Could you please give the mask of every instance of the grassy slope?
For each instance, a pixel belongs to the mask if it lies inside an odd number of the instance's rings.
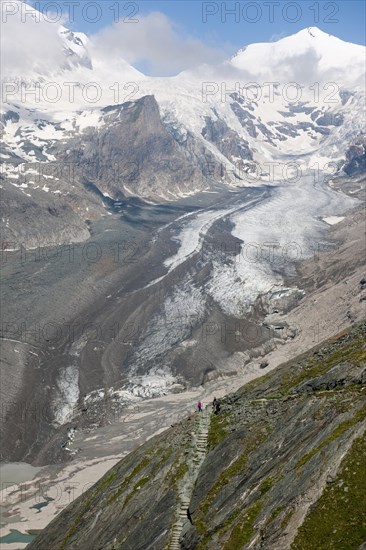
[[[297,449],[289,450],[288,463],[273,461],[273,467],[259,481],[252,471],[258,461],[261,447],[266,446],[276,425],[266,421],[259,415],[246,419],[246,425],[250,430],[240,441],[235,459],[231,454],[230,462],[216,477],[213,483],[205,493],[200,486],[196,491],[202,493],[201,500],[196,512],[196,529],[199,534],[198,548],[246,548],[249,543],[268,540],[266,547],[270,548],[274,541],[273,533],[277,530],[285,532],[295,509],[293,497],[286,498],[286,482],[288,490],[298,482],[300,488],[308,489],[332,459],[332,454],[337,451],[364,421],[366,414],[365,387],[360,384],[339,385],[334,388],[297,395],[294,389],[309,379],[320,378],[339,365],[352,369],[365,365],[366,354],[363,335],[365,324],[361,324],[352,331],[332,340],[325,347],[321,347],[245,386],[239,394],[246,396],[253,410],[264,401],[277,405],[287,421],[285,403],[296,401],[303,411],[302,422],[311,423],[309,441],[296,442]],[[365,441],[360,439],[346,456],[345,461],[354,463],[353,455],[357,448],[358,463],[353,467],[355,474],[347,477],[347,489],[343,496],[342,489],[336,490],[337,484],[325,490],[316,512],[312,509],[293,546],[294,550],[314,550],[330,548],[356,549],[366,538],[365,528],[354,525],[365,520],[361,508],[366,510],[365,459],[360,450]],[[235,418],[241,400],[237,397],[231,409],[227,411],[224,403],[222,416],[213,418],[209,435],[209,448],[212,453],[221,451],[227,445],[230,433],[238,428]],[[243,484],[249,496],[232,499],[231,513],[225,514],[223,504],[228,494],[237,491],[236,487]],[[333,539],[342,543],[326,546],[332,519],[336,525]],[[320,535],[323,525],[324,507],[329,507],[328,519],[330,526]],[[354,504],[350,506],[347,490],[356,500]],[[308,475],[310,480],[307,487],[304,481]],[[223,518],[213,519],[215,512]],[[307,409],[311,417],[305,419]],[[328,506],[333,498],[333,509]],[[297,420],[293,416],[294,430]],[[312,524],[318,524],[318,531]],[[309,531],[315,534],[309,538]],[[221,452],[224,461],[225,453]],[[339,498],[335,499],[335,491]]]
[[[350,450],[342,461],[341,467],[335,480],[326,487],[322,495],[316,504],[311,510],[299,530],[295,540],[290,550],[336,550],[351,550],[360,546],[366,539],[366,439],[364,435],[354,441]]]

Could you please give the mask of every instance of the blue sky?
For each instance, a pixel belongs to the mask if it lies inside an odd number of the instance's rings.
[[[83,0],[74,3],[74,21],[67,21],[71,9],[68,2],[59,1],[53,2],[43,0],[32,2],[37,7],[51,6],[57,3],[66,19],[65,25],[75,30],[82,31],[90,35],[105,27],[112,25],[115,19],[119,18],[125,21],[125,25],[138,24],[139,19],[152,12],[160,12],[169,17],[176,29],[182,36],[187,35],[197,38],[211,46],[223,47],[234,51],[245,45],[253,42],[274,40],[280,37],[292,34],[305,27],[315,26],[344,40],[365,45],[365,2],[361,0],[322,1],[302,0],[295,2],[284,0],[221,1],[203,2],[196,0],[147,0],[142,1],[116,0],[102,0],[98,2]],[[98,10],[92,5],[98,3]],[[236,9],[235,15],[229,13]],[[129,22],[133,18],[137,23]]]
[[[231,1],[163,0],[28,0],[22,6],[31,3],[40,13],[41,18],[46,19],[46,30],[51,31],[50,27],[58,27],[61,22],[73,31],[82,31],[90,37],[88,48],[104,58],[106,63],[111,59],[121,58],[147,75],[162,76],[174,75],[184,70],[206,64],[216,65],[235,54],[238,49],[255,42],[270,42],[295,33],[307,27],[318,27],[323,31],[349,42],[365,44],[365,2],[361,0],[322,1],[318,0],[237,0]],[[39,29],[35,28],[31,38],[24,37],[27,49],[41,40]],[[29,26],[25,25],[20,40],[25,32],[30,32]],[[52,46],[46,41],[46,49]],[[5,3],[14,4],[14,0]]]

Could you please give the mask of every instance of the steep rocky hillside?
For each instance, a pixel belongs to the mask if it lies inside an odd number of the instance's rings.
[[[29,546],[29,550],[120,549],[230,549],[253,548],[307,550],[338,548],[357,549],[366,541],[366,442],[364,437],[366,408],[366,351],[364,337],[366,322],[363,322],[249,384],[221,401],[221,412],[215,416],[208,407],[203,413],[196,413],[152,439],[121,461],[96,484],[61,513]]]

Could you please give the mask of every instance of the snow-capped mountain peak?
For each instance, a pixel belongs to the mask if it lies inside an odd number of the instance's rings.
[[[282,38],[274,42],[252,44],[240,50],[230,61],[230,65],[240,71],[244,71],[259,78],[268,78],[274,81],[297,82],[301,84],[319,81],[332,81],[337,83],[339,87],[348,86],[362,86],[365,69],[365,47],[343,41],[336,37],[326,33],[315,27],[308,27],[290,36]]]
[[[145,177],[126,186],[109,186],[103,178],[100,182],[102,192],[116,197],[120,192],[142,196],[146,198],[172,200],[183,193],[193,193],[209,187],[206,162],[215,164],[212,180],[225,184],[245,185],[246,175],[261,166],[259,178],[267,173],[266,163],[295,157],[308,166],[320,160],[325,164],[343,159],[349,143],[360,135],[363,126],[364,104],[364,47],[345,42],[314,27],[307,28],[295,34],[273,42],[248,45],[228,61],[184,72],[175,77],[146,77],[117,54],[112,60],[100,53],[92,39],[59,26],[51,26],[46,37],[41,37],[41,47],[47,40],[57,62],[52,64],[34,49],[30,53],[35,60],[26,73],[18,69],[15,73],[23,76],[12,88],[10,79],[2,117],[3,129],[2,158],[10,164],[14,158],[20,162],[44,162],[75,159],[72,153],[76,148],[88,163],[99,154],[101,135],[107,145],[100,162],[108,161],[108,154],[124,161],[135,154],[136,165],[143,165],[147,156],[143,144],[160,136],[154,160],[168,156],[176,159],[180,174],[166,172],[163,164],[146,163]],[[25,76],[40,84],[38,98],[33,91],[27,93]],[[16,55],[13,70],[27,55],[27,46],[22,43],[21,61]],[[57,102],[47,95],[49,91],[59,95]],[[8,166],[8,174],[12,177],[14,167]],[[254,89],[245,89],[248,83],[254,84]],[[87,155],[84,149],[85,141],[89,143]],[[129,141],[122,136],[129,132],[131,136]],[[164,147],[159,144],[169,144],[169,153]],[[72,90],[64,83],[73,83]]]
[[[91,70],[93,69],[92,61],[87,51],[86,46],[88,42],[88,37],[83,33],[75,33],[64,27],[60,26],[58,33],[62,41],[64,50],[67,60],[65,68],[71,69],[73,67],[81,65]]]

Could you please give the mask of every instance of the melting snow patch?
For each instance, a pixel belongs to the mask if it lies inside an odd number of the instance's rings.
[[[324,222],[325,222],[330,225],[334,225],[344,220],[345,218],[346,217],[338,216],[329,216],[331,217],[326,217],[322,218]]]
[[[62,425],[71,420],[79,397],[79,390],[78,383],[79,379],[78,368],[76,365],[71,365],[62,370],[57,381],[57,393],[53,401],[54,415],[54,422],[58,425]]]

